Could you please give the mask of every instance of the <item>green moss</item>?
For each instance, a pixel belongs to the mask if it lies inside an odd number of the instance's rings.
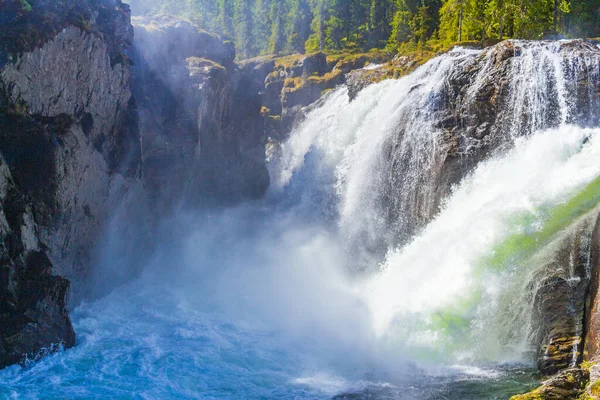
[[[28,116],[28,107],[26,103],[22,102],[18,101],[20,102],[16,102],[11,105],[8,111],[13,114],[19,116]]]
[[[307,78],[307,81],[313,84],[322,85],[324,84],[327,85],[334,83],[343,74],[342,71],[338,70],[334,70],[334,71],[328,73],[322,76],[312,76]]]
[[[278,79],[280,75],[280,71],[278,70],[274,70],[276,71],[273,71],[267,75],[266,81],[274,81]]]
[[[91,21],[90,21],[84,17],[86,16],[80,14],[78,18],[78,24],[77,24],[81,29],[86,31],[88,32],[92,32],[92,26]]]
[[[283,90],[288,93],[292,93],[297,91],[305,87],[307,81],[304,79],[299,77],[296,77],[292,78],[286,78],[284,82],[284,88]]]
[[[596,380],[596,381],[592,383],[589,387],[589,391],[593,397],[600,397],[600,380]]]
[[[299,65],[300,61],[306,57],[317,53],[312,54],[296,54],[280,57],[274,58],[275,64],[276,69],[285,69],[294,67]]]
[[[536,390],[533,391],[528,393],[514,396],[511,397],[510,400],[544,400],[547,398],[543,394],[536,389]]]
[[[271,111],[269,108],[263,105],[261,108],[260,115],[264,117],[270,115]]]
[[[579,365],[580,368],[589,372],[590,368],[595,365],[596,365],[596,362],[586,361],[588,360],[584,361]]]
[[[27,0],[20,0],[21,6],[22,11],[27,13],[32,11],[32,7]]]

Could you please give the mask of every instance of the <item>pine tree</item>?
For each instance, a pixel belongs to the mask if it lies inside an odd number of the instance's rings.
[[[285,47],[285,31],[286,15],[283,1],[275,0],[272,4],[270,13],[271,25],[271,32],[268,51],[272,54],[278,54],[282,53]]]
[[[286,33],[287,39],[287,51],[294,53],[305,53],[305,43],[308,39],[311,32],[311,26],[312,14],[307,0],[290,0]]]
[[[233,14],[234,9],[233,0],[217,0],[218,12],[218,23],[220,27],[220,33],[226,37],[230,38],[234,38],[235,32],[233,26]]]
[[[271,0],[257,0],[255,4],[253,12],[254,18],[254,27],[255,49],[257,54],[267,54],[269,51],[269,39],[271,35]]]
[[[243,58],[248,58],[256,54],[254,35],[253,16],[252,9],[253,7],[252,0],[235,0],[234,5],[235,38],[236,47],[238,50],[238,54]]]

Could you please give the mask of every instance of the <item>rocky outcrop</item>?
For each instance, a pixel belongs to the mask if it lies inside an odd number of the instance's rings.
[[[572,399],[591,400],[600,398],[600,374],[598,346],[598,338],[599,334],[597,300],[598,277],[600,273],[600,216],[596,208],[573,229],[556,251],[553,263],[538,270],[541,275],[548,269],[553,272],[545,274],[545,280],[531,283],[538,286],[534,308],[538,311],[536,323],[539,328],[537,340],[539,344],[538,367],[545,375],[557,374],[544,382],[541,387],[527,394],[515,396],[510,400],[545,399]]]
[[[415,55],[397,55],[391,62],[372,68],[367,69],[363,68],[353,70],[348,73],[347,80],[348,91],[350,99],[354,100],[358,93],[365,88],[375,83],[381,82],[386,79],[397,79],[414,71],[419,66],[428,58],[422,58],[418,59]]]
[[[2,135],[6,138],[0,147],[17,180],[32,197],[34,206],[38,211],[40,239],[46,244],[57,273],[74,280],[81,280],[89,261],[89,252],[110,214],[112,199],[121,198],[125,179],[135,180],[140,156],[139,141],[133,120],[134,103],[129,88],[129,65],[125,62],[113,64],[106,41],[99,35],[71,26],[60,32],[53,40],[7,64],[0,74],[6,93],[8,104],[20,107],[21,116],[12,117]],[[45,161],[45,166],[34,174],[30,170],[41,162],[23,158],[32,155],[35,150],[39,158]],[[39,138],[25,137],[21,123],[26,123]],[[128,8],[115,9],[115,13],[128,15]]]
[[[129,8],[118,0],[29,1],[26,8],[24,2],[9,0],[0,6],[0,274],[0,367],[76,343],[67,312],[68,298],[76,305],[80,299],[100,294],[85,284],[93,280],[93,288],[106,291],[134,275],[141,251],[152,247],[151,231],[159,223],[155,216],[182,204],[197,206],[206,202],[231,203],[243,198],[260,198],[269,184],[264,153],[265,120],[261,114],[261,96],[251,77],[243,74],[236,65],[233,45],[182,20],[164,16],[136,21],[136,46],[131,50],[134,33]],[[123,251],[116,258],[111,251]],[[110,228],[110,238],[103,239]]]
[[[399,122],[382,149],[387,158],[381,173],[389,177],[386,181],[407,183],[383,185],[376,195],[389,217],[388,221],[398,221],[397,231],[403,235],[402,241],[408,240],[437,214],[442,200],[450,193],[452,188],[481,161],[512,146],[516,138],[525,136],[539,130],[557,127],[562,123],[591,126],[597,123],[597,113],[589,111],[600,106],[599,70],[600,48],[584,41],[546,43],[505,41],[477,53],[450,52],[447,56],[456,58],[445,66],[443,84],[433,93],[417,84],[407,91],[405,103],[413,106],[398,110]],[[411,140],[412,132],[421,132],[421,140]],[[406,171],[428,171],[427,174],[406,175]],[[548,98],[545,102],[535,101],[541,97]],[[421,147],[412,149],[413,143]],[[555,59],[561,68],[556,68]],[[426,118],[428,123],[420,124]]]
[[[88,279],[94,250],[116,205],[138,186],[140,153],[135,107],[129,87],[129,66],[125,52],[132,38],[128,6],[112,1],[105,2],[74,1],[67,5],[60,2],[30,1],[31,8],[4,22],[0,70],[0,154],[2,174],[0,205],[2,211],[0,265],[2,270],[0,288],[2,303],[0,310],[0,367],[51,351],[61,346],[68,347],[75,345],[75,336],[67,312],[67,297],[71,280],[75,288],[71,295],[77,299],[83,298],[83,282]],[[7,37],[22,38],[41,17],[46,24],[35,25],[32,41],[5,42]]]
[[[52,265],[46,254],[44,245],[38,239],[38,233],[34,215],[34,208],[26,196],[13,181],[8,164],[0,157],[0,368],[27,359],[34,359],[59,347],[72,347],[75,343],[75,334],[66,310],[66,298],[69,288],[69,281],[52,274]]]
[[[534,343],[538,349],[537,360],[538,370],[546,375],[555,374],[565,369],[575,367],[583,361],[585,332],[584,325],[586,313],[586,296],[589,287],[593,264],[591,255],[594,248],[593,233],[597,228],[597,210],[569,229],[570,233],[556,241],[550,261],[539,267],[530,284],[530,288],[535,294],[533,307],[534,311],[533,325],[537,327],[537,336]]]
[[[590,111],[600,106],[600,88],[599,78],[600,51],[597,46],[582,41],[548,44],[509,42],[498,43],[463,64],[451,74],[436,104],[434,126],[445,131],[439,148],[444,155],[439,158],[441,162],[434,170],[438,175],[433,181],[436,193],[428,211],[417,210],[424,223],[437,213],[439,202],[450,192],[452,185],[456,183],[476,165],[490,155],[510,147],[516,138],[566,123],[589,126],[598,124],[597,113]],[[596,212],[569,229],[571,233],[565,236],[555,246],[550,260],[540,267],[531,281],[530,289],[534,294],[534,326],[537,332],[533,340],[537,350],[537,365],[542,374],[551,375],[579,364],[584,358],[583,346],[592,346],[584,335],[590,335],[584,324],[586,317],[593,314],[586,307],[586,297],[597,263],[592,260],[596,245]],[[533,99],[542,94],[553,93],[541,107]],[[549,64],[548,60],[560,62],[560,68]],[[532,66],[534,70],[523,70]]]
[[[564,371],[554,377],[543,382],[542,386],[527,394],[513,396],[510,400],[553,400],[576,399],[585,391],[585,383],[589,378],[589,371],[579,368],[571,368]]]
[[[134,23],[136,32],[134,62],[134,91],[140,105],[140,121],[144,159],[144,176],[149,191],[162,206],[184,199],[196,202],[218,198],[232,201],[246,197],[257,198],[263,195],[269,183],[268,173],[264,162],[263,120],[260,114],[260,98],[250,79],[241,74],[234,62],[235,52],[231,43],[222,42],[219,37],[205,32],[186,21],[166,16],[160,16],[152,19],[136,19]]]
[[[384,51],[374,51],[370,53],[360,54],[326,55],[320,52],[306,55],[295,55],[278,58],[270,57],[260,57],[240,62],[241,75],[248,77],[255,89],[259,91],[263,117],[265,118],[265,133],[276,140],[282,140],[291,131],[292,127],[304,117],[306,107],[315,103],[327,91],[347,82],[347,78],[352,71],[360,70],[371,64],[389,61],[393,55]]]

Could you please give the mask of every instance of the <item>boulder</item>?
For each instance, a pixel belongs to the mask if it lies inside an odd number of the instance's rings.
[[[555,376],[543,382],[542,386],[529,393],[511,397],[511,400],[554,400],[575,399],[585,391],[586,384],[589,379],[589,374],[585,369],[577,368],[572,368],[566,370]]]

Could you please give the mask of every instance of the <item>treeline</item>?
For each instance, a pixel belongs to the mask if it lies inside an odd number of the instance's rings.
[[[326,51],[347,50],[355,51],[386,47],[393,51],[403,47],[425,46],[442,47],[459,41],[514,38],[533,39],[564,37],[600,37],[600,0],[158,0],[154,5],[145,0],[130,0],[134,8],[144,8],[145,13],[169,13],[189,18],[207,30],[214,31],[235,42],[239,57],[246,58],[264,54],[282,54],[310,52],[321,49]]]

